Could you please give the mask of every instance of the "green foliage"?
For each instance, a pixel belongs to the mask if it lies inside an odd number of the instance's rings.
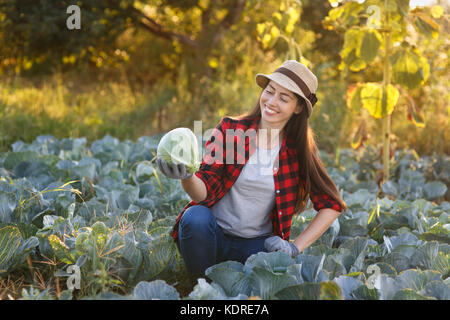
[[[50,294],[48,290],[45,290],[41,291],[32,287],[28,290],[24,288],[22,292],[22,296],[21,300],[55,300],[55,297],[54,297]]]
[[[177,214],[189,200],[178,183],[159,175],[152,165],[160,137],[142,137],[135,143],[106,136],[88,146],[84,138],[59,140],[51,136],[42,136],[30,144],[19,142],[13,144],[12,151],[1,156],[0,197],[2,201],[0,220],[0,264],[3,274],[21,274],[27,255],[38,261],[47,257],[54,260],[57,268],[55,277],[70,277],[69,265],[79,266],[81,278],[80,289],[60,291],[59,299],[248,299],[255,296],[264,299],[393,299],[402,298],[440,299],[449,295],[446,281],[450,273],[448,226],[449,222],[446,184],[449,178],[448,157],[420,158],[414,153],[397,151],[391,179],[380,187],[373,181],[380,163],[372,147],[358,151],[341,150],[336,160],[322,152],[321,157],[333,180],[341,191],[348,208],[317,241],[294,259],[283,253],[260,253],[250,256],[244,264],[228,261],[210,267],[205,273],[212,283],[201,278],[181,295],[177,292],[187,285],[184,264],[170,235]],[[291,238],[298,236],[315,216],[314,210],[309,209],[292,220]],[[23,292],[23,299],[40,299],[55,298],[53,291],[47,290]],[[381,273],[372,273],[376,266]]]
[[[16,74],[24,70],[29,73],[48,73],[56,71],[65,64],[85,63],[94,62],[100,64],[108,58],[120,60],[114,53],[115,48],[111,45],[120,33],[126,28],[128,15],[134,2],[133,0],[123,0],[113,4],[107,1],[97,0],[79,3],[81,14],[81,30],[69,30],[66,25],[69,15],[66,11],[71,2],[61,1],[47,1],[31,2],[23,0],[15,1],[7,1],[0,3],[1,15],[0,23],[1,43],[1,56],[9,62],[0,66],[4,68],[11,67]]]
[[[381,118],[391,114],[393,111],[398,99],[398,91],[393,85],[388,85],[385,91],[382,86],[376,83],[365,83],[360,93],[361,97],[362,106],[369,111],[370,115],[376,118]]]
[[[417,89],[425,84],[430,74],[430,67],[423,50],[419,50],[415,42],[411,40],[410,32],[407,27],[411,23],[419,32],[429,39],[438,39],[439,25],[434,19],[440,17],[441,6],[435,6],[434,14],[428,9],[417,8],[413,10],[409,10],[409,3],[403,0],[391,1],[374,0],[361,3],[350,1],[331,9],[323,22],[327,29],[345,33],[345,40],[340,55],[342,60],[339,69],[354,72],[368,72],[372,67],[383,69],[383,83],[376,83],[372,81],[358,82],[357,88],[349,87],[347,98],[347,107],[358,114],[362,107],[368,110],[370,115],[375,118],[383,118],[382,134],[383,146],[383,177],[385,181],[389,178],[390,152],[390,137],[391,133],[390,116],[396,107],[401,88],[412,90]],[[417,110],[413,102],[408,108],[408,118],[415,126],[424,127],[424,119]],[[359,148],[367,138],[360,125],[352,141],[352,148]]]
[[[134,299],[141,300],[156,300],[154,299],[163,300],[179,300],[180,298],[179,294],[174,287],[168,285],[165,281],[161,280],[155,280],[151,282],[147,282],[143,281],[139,283],[134,289],[133,293]]]
[[[38,244],[37,238],[33,236],[27,239],[23,238],[20,231],[17,227],[13,226],[7,226],[0,228],[0,275],[4,275],[12,271],[24,263],[26,258],[30,253]]]
[[[392,68],[393,81],[398,84],[403,86],[409,90],[414,89],[424,84],[428,80],[430,73],[430,67],[428,62],[425,57],[420,54],[417,49],[413,50],[404,45],[390,57]]]

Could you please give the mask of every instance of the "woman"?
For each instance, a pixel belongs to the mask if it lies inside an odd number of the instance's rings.
[[[232,260],[244,263],[250,255],[263,251],[282,251],[294,257],[308,247],[323,234],[346,207],[335,185],[318,157],[318,151],[308,121],[317,100],[315,95],[318,85],[316,76],[305,66],[295,60],[287,60],[270,75],[256,74],[256,82],[263,90],[256,106],[249,112],[236,118],[223,117],[205,145],[205,154],[199,170],[193,174],[187,174],[183,164],[169,166],[162,159],[157,159],[157,166],[167,177],[180,179],[184,189],[192,199],[178,216],[172,234],[189,271],[196,277],[204,276],[204,271],[210,266],[223,261]],[[317,213],[306,229],[292,241],[289,240],[292,217],[305,209],[309,197]],[[270,170],[267,175],[267,164]]]

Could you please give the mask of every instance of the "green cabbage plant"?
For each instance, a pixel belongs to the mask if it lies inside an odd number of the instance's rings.
[[[199,150],[196,137],[192,131],[188,128],[177,128],[170,131],[163,136],[158,144],[157,153],[157,157],[162,159],[171,165],[172,163],[179,164],[184,164],[189,173],[195,173],[199,168],[201,163],[199,160]]]

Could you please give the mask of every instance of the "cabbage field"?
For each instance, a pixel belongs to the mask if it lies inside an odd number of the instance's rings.
[[[0,299],[244,299],[337,299],[354,300],[431,299],[450,300],[450,207],[448,186],[450,182],[450,158],[446,156],[419,157],[413,150],[396,151],[391,170],[391,179],[380,188],[376,182],[381,167],[378,151],[370,147],[357,150],[340,150],[334,158],[322,153],[322,159],[349,207],[315,243],[295,258],[279,252],[254,254],[244,263],[229,261],[215,265],[207,270],[205,278],[191,279],[169,233],[176,216],[190,199],[177,180],[169,179],[155,170],[154,160],[160,136],[142,137],[135,142],[119,140],[108,135],[88,145],[85,138],[57,139],[49,135],[37,137],[30,145],[19,141],[11,145],[11,151],[0,155]],[[293,219],[291,239],[302,233],[316,212],[309,209]]]

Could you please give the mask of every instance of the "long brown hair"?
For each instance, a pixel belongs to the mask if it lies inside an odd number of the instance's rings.
[[[302,97],[293,92],[297,98],[297,103],[303,105],[302,111],[298,114],[293,114],[282,130],[283,136],[292,138],[296,146],[301,175],[300,182],[303,182],[303,187],[299,184],[298,194],[294,211],[295,215],[305,210],[312,190],[315,193],[324,193],[339,203],[344,212],[348,207],[341,197],[335,184],[328,174],[318,155],[318,149],[315,140],[315,135],[312,129],[309,125],[309,121],[307,115],[307,108],[306,103]],[[243,114],[236,116],[231,117],[233,118],[252,120],[261,116],[259,98],[256,106],[252,109]]]

